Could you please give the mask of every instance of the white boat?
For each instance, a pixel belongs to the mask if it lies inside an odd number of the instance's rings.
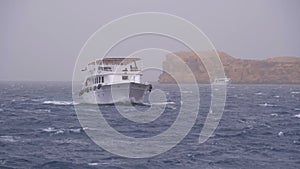
[[[87,75],[83,83],[83,87],[79,93],[79,95],[83,98],[84,102],[92,104],[111,104],[120,102],[143,103],[145,97],[152,89],[152,85],[148,83],[142,83],[141,78],[142,74],[141,69],[138,68],[137,63],[141,59],[137,58],[104,58],[92,62],[88,64],[86,68],[81,71],[87,71]]]
[[[214,84],[226,84],[230,83],[230,81],[231,79],[226,77],[224,78],[216,78],[213,83]]]

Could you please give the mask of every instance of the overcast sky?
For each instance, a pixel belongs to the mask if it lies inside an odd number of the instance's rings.
[[[222,50],[233,56],[243,58],[264,58],[278,56],[300,56],[300,1],[296,0],[260,0],[242,1],[238,0],[202,1],[151,0],[147,1],[135,0],[120,0],[94,1],[84,0],[80,1],[70,0],[64,0],[34,1],[0,0],[0,80],[72,80],[72,75],[75,62],[81,48],[89,37],[100,27],[114,19],[137,12],[165,12],[182,17],[192,22],[206,34],[218,50]],[[127,45],[126,52],[130,52],[147,47],[157,47],[157,38],[144,37],[143,41],[150,41],[141,45],[138,38]],[[165,41],[170,50],[176,51],[183,50],[179,46]],[[121,46],[119,52],[113,53],[120,56]]]

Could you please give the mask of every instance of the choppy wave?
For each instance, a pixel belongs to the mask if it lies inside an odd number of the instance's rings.
[[[276,107],[278,105],[275,105],[267,103],[262,103],[264,104],[259,104],[259,106],[266,107]]]
[[[77,128],[63,129],[65,128],[59,129],[51,127],[49,127],[41,130],[44,132],[46,132],[54,134],[58,134],[71,133],[81,133],[83,129],[81,128]]]
[[[76,103],[72,101],[44,101],[43,104],[47,104],[58,105],[76,105],[80,103]]]
[[[88,163],[89,166],[96,166],[100,164],[96,162],[95,162],[91,163]]]
[[[45,112],[50,113],[51,111],[51,109],[37,109],[37,112]]]
[[[73,139],[67,138],[69,139],[65,139],[53,140],[54,143],[63,144],[76,144],[85,145],[89,145],[89,141],[88,143],[87,140],[83,140]]]
[[[276,117],[279,115],[276,113],[272,113],[271,116]]]
[[[29,98],[25,97],[16,97],[10,101],[15,102],[22,102],[30,100]]]
[[[284,136],[284,134],[281,130],[278,134],[278,136]]]
[[[167,108],[174,110],[178,109],[176,107],[176,106],[169,104],[171,105],[167,105]]]
[[[300,141],[296,140],[294,140],[293,143],[299,145],[300,145]]]
[[[181,143],[170,151],[150,159],[133,160],[117,156],[99,147],[88,137],[88,133],[98,133],[99,126],[80,126],[76,116],[71,96],[71,88],[63,88],[62,84],[52,85],[47,84],[46,88],[42,90],[43,84],[36,87],[29,86],[21,90],[17,87],[5,94],[1,93],[0,102],[0,126],[0,167],[15,168],[152,168],[233,168],[299,168],[300,161],[295,158],[299,153],[298,147],[300,143],[298,130],[300,119],[299,94],[294,93],[300,90],[300,86],[283,86],[236,85],[234,90],[229,90],[226,105],[227,113],[223,115],[219,125],[210,139],[206,143],[207,147],[198,144],[199,134],[208,112],[211,101],[210,94],[211,94],[210,86],[201,89],[201,106],[197,120],[194,127]],[[174,84],[174,88],[162,86],[169,93],[166,100],[154,100],[154,108],[166,107],[165,111],[166,115],[148,124],[138,124],[130,122],[120,115],[114,105],[93,105],[81,103],[79,108],[94,111],[102,110],[108,123],[120,133],[132,138],[147,138],[165,131],[172,125],[177,116],[177,111],[180,107],[180,97],[178,97],[178,88]],[[138,105],[134,108],[142,111],[147,109]],[[30,98],[25,102],[19,102],[26,99],[21,97]],[[0,91],[5,91],[4,86]],[[191,90],[188,87],[185,91]],[[125,110],[130,109],[124,106]],[[235,158],[240,156],[244,158]],[[11,103],[14,98],[15,102]]]
[[[177,103],[174,102],[158,102],[154,103],[151,103],[151,105],[165,105],[172,104],[173,105]]]
[[[31,99],[31,101],[36,102],[40,102],[45,100],[45,98],[33,98],[35,99]]]
[[[294,117],[299,118],[300,118],[300,114],[296,114],[298,115],[294,115]]]
[[[46,128],[41,130],[47,132],[52,132],[56,131],[54,128],[50,127]]]
[[[152,103],[143,103],[140,105],[149,106],[157,106],[170,105],[174,105],[177,103],[173,102],[154,102]]]
[[[18,137],[10,136],[0,136],[0,142],[17,142],[18,141]]]

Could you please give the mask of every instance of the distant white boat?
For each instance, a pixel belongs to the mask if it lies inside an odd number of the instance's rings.
[[[226,77],[224,78],[216,78],[213,83],[214,84],[226,84],[230,83],[230,81],[231,79]]]
[[[110,104],[118,102],[123,102],[142,103],[146,94],[152,91],[152,85],[148,83],[142,83],[141,80],[142,72],[137,66],[136,62],[140,60],[139,58],[104,58],[92,62],[87,65],[88,66],[81,71],[87,71],[87,75],[83,83],[83,86],[79,94],[83,99],[86,103],[97,104]]]

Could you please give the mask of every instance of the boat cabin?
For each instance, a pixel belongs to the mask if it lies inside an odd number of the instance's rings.
[[[101,85],[107,85],[121,83],[129,83],[133,82],[136,83],[140,83],[141,81],[141,71],[138,66],[137,63],[141,59],[139,58],[105,58],[103,59],[99,59],[88,64],[86,68],[84,70],[88,71],[89,73],[84,82],[84,87],[89,87]]]

